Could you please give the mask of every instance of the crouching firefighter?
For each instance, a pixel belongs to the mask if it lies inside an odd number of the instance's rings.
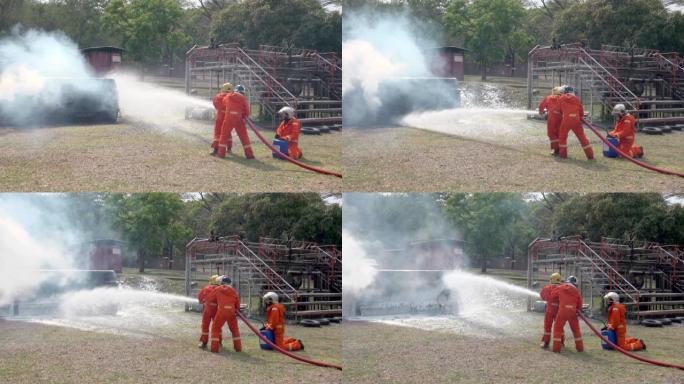
[[[239,353],[242,350],[241,341],[237,319],[237,312],[240,308],[240,299],[238,293],[231,285],[231,279],[227,276],[221,276],[219,279],[221,285],[215,288],[209,295],[206,301],[209,303],[217,303],[217,308],[211,329],[211,352],[218,353],[222,342],[222,326],[227,323],[232,336],[234,350]]]
[[[559,304],[557,297],[553,302],[551,299],[551,293],[561,284],[561,275],[558,273],[552,273],[549,279],[550,284],[546,285],[540,292],[540,298],[546,302],[543,333],[541,347],[545,349],[549,347],[551,336],[552,326],[558,312]],[[562,335],[560,339],[564,339]]]
[[[563,329],[566,322],[568,322],[574,337],[576,350],[581,353],[584,349],[581,331],[579,325],[577,312],[581,310],[583,301],[581,294],[577,286],[577,278],[571,275],[565,284],[560,285],[552,291],[550,297],[551,301],[558,300],[559,306],[558,312],[553,325],[553,352],[560,352],[563,341]]]
[[[299,120],[295,118],[295,110],[291,107],[287,106],[282,108],[278,112],[282,120],[276,131],[276,139],[284,140],[288,142],[288,156],[295,159],[300,159],[302,156],[302,152],[298,144],[301,129],[301,125]]]
[[[204,305],[201,324],[200,348],[206,348],[208,342],[209,336],[210,324],[216,313],[217,307],[217,302],[209,303],[206,301],[209,294],[219,285],[218,275],[214,275],[209,278],[209,285],[208,285],[201,289],[198,295],[198,302]]]
[[[629,156],[638,158],[643,156],[643,148],[639,146],[634,145],[635,139],[635,117],[627,113],[626,108],[624,104],[616,104],[612,112],[612,113],[618,120],[613,130],[608,135],[619,140],[619,149]]]
[[[614,292],[610,292],[604,296],[604,301],[607,307],[608,315],[607,328],[615,331],[618,346],[629,351],[638,351],[646,348],[646,346],[642,340],[631,337],[626,338],[626,308],[623,304],[619,303],[619,295]]]
[[[274,334],[275,344],[279,347],[289,351],[296,351],[304,349],[303,343],[298,339],[284,337],[285,329],[285,309],[284,305],[278,302],[278,295],[274,292],[268,292],[263,297],[264,302],[267,306],[266,312],[267,314],[267,322],[264,327],[267,329],[273,330]]]

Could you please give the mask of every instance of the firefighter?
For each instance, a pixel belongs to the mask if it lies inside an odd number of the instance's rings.
[[[209,337],[209,326],[216,313],[217,305],[215,302],[211,303],[206,302],[208,295],[219,285],[218,275],[214,275],[209,278],[209,285],[208,285],[201,289],[198,295],[198,300],[200,304],[204,304],[201,325],[201,334],[199,347],[205,349],[207,345]]]
[[[225,116],[225,108],[224,99],[228,92],[232,91],[232,83],[225,83],[222,87],[220,92],[215,95],[212,99],[213,104],[216,110],[216,116],[214,130],[213,141],[211,147],[213,150],[212,154],[214,156],[218,154],[218,145],[220,137],[222,126]]]
[[[217,304],[217,309],[211,329],[211,352],[218,353],[220,345],[222,344],[222,327],[226,322],[232,335],[233,346],[236,352],[242,352],[241,341],[237,319],[237,312],[240,308],[240,299],[238,293],[231,285],[231,279],[227,276],[220,276],[218,279],[221,285],[215,288],[207,297],[206,302]]]
[[[559,104],[559,99],[562,92],[562,87],[553,87],[550,95],[546,96],[539,105],[539,113],[542,117],[546,112],[547,126],[547,135],[549,139],[552,152],[550,153],[554,156],[559,156],[559,130],[562,117]]]
[[[553,325],[553,352],[560,352],[563,341],[563,330],[566,322],[568,322],[572,331],[575,342],[575,347],[578,352],[582,352],[584,349],[577,313],[582,307],[582,297],[580,292],[577,287],[577,280],[575,276],[570,276],[565,284],[561,284],[551,292],[550,298],[551,302],[558,300],[559,304],[559,309]]]
[[[619,149],[623,152],[632,157],[643,157],[643,148],[639,146],[634,145],[635,139],[635,117],[627,113],[626,108],[624,104],[617,104],[613,109],[612,113],[618,120],[613,130],[607,135],[619,139]]]
[[[284,305],[278,302],[278,295],[274,292],[267,292],[263,297],[264,302],[267,306],[266,312],[267,314],[267,322],[264,327],[267,329],[273,330],[274,334],[275,344],[279,347],[289,351],[296,351],[304,349],[304,346],[301,340],[292,338],[284,338],[285,328],[285,309]]]
[[[544,331],[542,339],[541,348],[548,349],[551,336],[552,325],[557,313],[559,304],[557,300],[551,301],[551,292],[561,284],[561,275],[558,273],[554,273],[550,275],[549,282],[550,284],[546,285],[540,292],[540,296],[542,300],[546,301],[544,320]]]
[[[249,138],[245,125],[244,119],[250,117],[250,108],[244,96],[238,92],[234,92],[231,85],[230,87],[231,91],[227,93],[224,98],[225,116],[221,130],[221,134],[219,140],[219,147],[218,156],[224,159],[226,152],[230,152],[232,147],[232,131],[235,129],[242,144],[246,159],[253,159],[254,157]]]
[[[559,132],[559,154],[561,158],[567,158],[567,141],[569,132],[572,131],[577,137],[585,153],[587,159],[592,160],[594,156],[592,147],[583,130],[581,120],[584,116],[584,112],[582,104],[580,100],[574,93],[574,89],[569,86],[564,86],[563,94],[559,99],[559,106],[562,116]]]
[[[614,292],[610,292],[604,296],[604,302],[606,303],[608,314],[607,328],[615,331],[618,346],[629,351],[638,351],[646,348],[645,344],[642,340],[631,337],[626,339],[626,321],[625,317],[626,313],[626,308],[623,304],[619,303],[619,295]]]
[[[302,157],[302,152],[298,145],[298,143],[301,127],[299,120],[295,116],[295,110],[291,107],[287,106],[282,108],[278,112],[282,120],[281,123],[277,129],[275,138],[287,141],[288,143],[288,155],[293,158],[298,159]]]
[[[238,85],[235,87],[235,91],[238,93],[239,93],[244,96],[246,91],[246,88],[242,85]]]

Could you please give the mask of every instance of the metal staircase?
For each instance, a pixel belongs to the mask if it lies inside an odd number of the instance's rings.
[[[605,45],[599,50],[586,49],[579,44],[569,44],[558,47],[535,47],[530,53],[528,64],[528,107],[533,109],[547,93],[546,89],[562,84],[575,86],[578,95],[585,105],[585,111],[589,112],[588,119],[597,118],[609,121],[611,111],[614,105],[620,103],[625,104],[630,112],[635,116],[639,128],[646,126],[660,126],[664,132],[684,129],[684,61],[675,53],[661,53],[656,50],[618,47]]]
[[[275,125],[277,111],[284,106],[291,106],[297,110],[298,117],[302,125],[317,126],[327,126],[334,130],[341,128],[342,114],[342,72],[336,53],[322,54],[314,50],[278,47],[263,45],[257,50],[244,49],[237,44],[224,44],[214,48],[206,47],[194,47],[187,52],[185,89],[187,94],[193,93],[203,97],[209,97],[217,92],[221,84],[228,81],[245,85],[250,103],[259,107],[256,109],[261,117],[270,117]],[[329,128],[321,131],[329,133]]]
[[[245,242],[235,235],[216,239],[194,239],[186,246],[186,295],[195,296],[208,277],[213,274],[225,274],[231,276],[235,287],[250,314],[260,313],[261,298],[267,291],[275,291],[280,297],[280,302],[288,308],[288,318],[341,316],[342,310],[341,259],[334,246],[320,246],[314,243],[294,241],[284,244],[282,240],[263,238],[257,243]]]
[[[617,292],[628,309],[628,315],[633,318],[660,317],[684,315],[684,259],[678,246],[663,246],[650,242],[628,242],[617,239],[604,238],[599,242],[588,242],[577,236],[554,239],[537,239],[529,245],[528,260],[528,286],[532,286],[533,281],[546,280],[551,272],[559,272],[566,276],[571,274],[578,277],[580,289],[585,300],[592,309],[602,307],[601,297],[610,291]]]

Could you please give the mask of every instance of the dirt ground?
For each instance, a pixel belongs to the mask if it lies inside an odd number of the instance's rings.
[[[91,125],[31,128],[0,128],[0,191],[74,191],[123,191],[128,192],[153,191],[185,192],[190,191],[215,191],[258,192],[341,191],[342,183],[340,178],[310,172],[285,161],[272,158],[270,152],[254,135],[250,135],[257,160],[247,161],[239,144],[233,150],[233,155],[220,159],[209,156],[213,126],[210,122],[179,120],[172,121],[160,128],[123,119],[117,125]],[[318,136],[301,135],[300,144],[304,153],[303,163],[341,172],[341,133],[335,132]],[[272,138],[274,132],[264,131],[265,137]]]
[[[670,192],[684,188],[684,179],[660,174],[637,166],[625,160],[619,160],[602,157],[599,138],[589,136],[596,155],[596,161],[587,161],[576,139],[571,137],[569,147],[569,159],[563,160],[552,157],[544,141],[545,127],[543,123],[531,122],[537,141],[509,145],[490,140],[451,135],[419,129],[402,127],[364,129],[345,129],[344,136],[345,189],[357,191],[414,191],[419,192],[436,191],[501,192],[546,191],[589,192],[619,191],[628,192],[655,191]],[[684,133],[676,132],[665,136],[653,136],[637,134],[637,143],[645,147],[645,162],[684,173]]]
[[[590,334],[587,326],[582,329],[585,342],[585,353],[576,353],[573,345],[559,354],[540,349],[538,337],[529,332],[524,332],[519,336],[485,338],[359,321],[348,321],[343,326],[344,339],[343,352],[345,365],[344,383],[367,383],[371,382],[394,383],[536,383],[573,384],[613,382],[626,384],[635,383],[684,383],[684,371],[654,366],[639,362],[614,351],[602,351],[598,338]],[[646,340],[648,350],[637,353],[655,359],[684,365],[684,327],[650,328],[633,326],[627,331]],[[540,326],[543,321],[542,314],[535,314]]]
[[[250,383],[276,382],[281,383],[341,383],[342,371],[305,364],[275,352],[260,350],[258,338],[240,321],[243,350],[239,355],[230,348],[215,354],[197,348],[201,317],[199,313],[185,312],[182,304],[175,303],[170,305],[156,305],[145,308],[121,306],[116,316],[41,317],[29,318],[0,318],[0,383],[207,383],[211,382]],[[288,323],[285,335],[301,339],[306,347],[297,354],[317,360],[341,364],[342,329],[340,323],[318,328],[308,328]],[[183,293],[180,271],[149,269],[144,275],[127,267],[120,276],[122,283],[130,287],[176,294]],[[224,338],[228,331],[224,325]],[[254,319],[253,324],[262,325]]]

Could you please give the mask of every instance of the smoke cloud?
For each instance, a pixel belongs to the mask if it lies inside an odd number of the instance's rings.
[[[346,125],[355,126],[364,126],[396,122],[404,115],[414,111],[449,108],[457,105],[459,97],[455,79],[438,79],[431,72],[430,58],[425,49],[438,46],[435,42],[427,38],[418,36],[413,32],[416,21],[407,13],[399,14],[377,11],[365,7],[358,10],[352,10],[345,13],[343,27],[343,63],[345,74],[343,79],[344,119]]]
[[[0,125],[32,125],[42,123],[51,123],[75,120],[87,114],[94,114],[111,109],[111,100],[106,96],[115,91],[110,82],[94,79],[92,71],[78,49],[77,45],[61,32],[46,32],[35,30],[24,30],[17,25],[8,36],[0,39]]]

